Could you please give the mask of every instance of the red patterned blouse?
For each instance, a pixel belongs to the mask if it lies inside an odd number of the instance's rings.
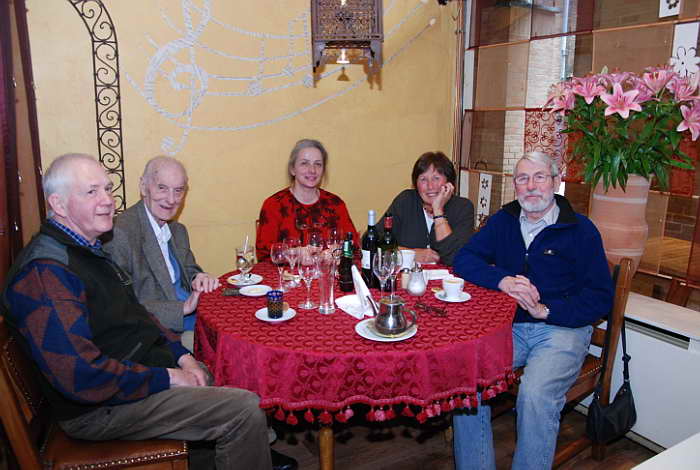
[[[272,243],[280,242],[288,238],[296,238],[306,242],[310,232],[319,230],[325,239],[330,228],[336,228],[341,238],[345,238],[346,232],[352,232],[354,243],[359,244],[358,234],[348,212],[345,204],[341,198],[321,188],[319,198],[314,204],[303,204],[296,200],[288,187],[265,199],[260,212],[256,238],[256,245],[257,257],[259,261],[268,258]]]

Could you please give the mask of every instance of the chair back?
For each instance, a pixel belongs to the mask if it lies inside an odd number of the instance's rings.
[[[50,410],[49,405],[41,390],[36,374],[40,373],[24,352],[20,344],[8,327],[4,318],[0,317],[0,394],[3,398],[3,402],[0,408],[0,417],[20,468],[24,470],[35,470],[41,469],[39,449],[47,433],[50,421]]]
[[[591,343],[601,348],[601,359],[606,358],[603,366],[602,391],[599,402],[604,406],[609,403],[612,373],[628,298],[630,290],[633,273],[632,267],[634,262],[629,258],[622,258],[619,264],[611,267],[612,274],[615,285],[615,296],[612,310],[606,319],[602,320],[595,325]],[[600,324],[607,319],[606,329],[601,328]],[[604,354],[607,347],[607,356]]]

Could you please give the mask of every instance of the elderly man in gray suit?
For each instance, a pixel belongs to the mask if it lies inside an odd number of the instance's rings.
[[[181,343],[192,351],[196,308],[201,292],[210,292],[219,286],[219,280],[204,272],[196,262],[191,250],[186,227],[174,220],[180,208],[187,190],[187,174],[182,164],[173,157],[157,156],[147,163],[140,181],[141,200],[116,217],[112,240],[108,240],[104,248],[118,265],[132,276],[134,290],[139,301],[150,312],[154,314],[163,325],[178,333],[182,333]]]

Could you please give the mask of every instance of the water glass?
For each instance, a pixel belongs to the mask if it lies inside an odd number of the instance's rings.
[[[241,281],[246,283],[250,281],[250,271],[252,270],[254,263],[254,254],[252,246],[236,248],[236,266],[241,273]]]
[[[331,314],[335,312],[334,299],[334,287],[336,271],[336,259],[331,251],[324,251],[319,258],[318,266],[319,268],[319,312],[323,314]]]

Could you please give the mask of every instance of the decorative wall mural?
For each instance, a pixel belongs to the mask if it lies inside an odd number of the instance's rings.
[[[255,106],[291,88],[300,87],[313,88],[310,43],[310,13],[308,9],[302,9],[287,21],[287,30],[274,34],[247,30],[243,26],[229,23],[216,14],[217,1],[205,0],[195,3],[191,0],[180,0],[181,19],[180,23],[161,9],[161,18],[178,37],[161,45],[148,35],[147,40],[153,49],[143,77],[139,78],[132,73],[125,74],[128,81],[158,114],[175,124],[180,130],[180,135],[164,137],[161,142],[162,151],[170,155],[176,155],[185,147],[191,132],[229,132],[246,130],[274,124],[293,118],[346,94],[367,81],[364,74],[356,80],[346,82],[340,90],[315,97],[312,102],[300,104],[279,99],[274,106],[265,106],[264,118],[251,118],[245,107]],[[411,18],[418,14],[428,1],[420,0],[395,24],[385,26],[385,44]],[[394,44],[394,53],[385,59],[383,64],[386,68],[436,21],[432,19],[397,48]],[[224,43],[208,43],[206,33],[211,27],[231,35],[231,40]],[[218,122],[204,121],[201,116],[212,115],[206,110],[215,104],[233,110],[226,114],[215,113]],[[329,64],[321,74],[321,78],[340,73],[342,67]],[[397,0],[392,0],[384,9],[384,21]],[[236,50],[257,51],[251,55]]]
[[[475,221],[475,229],[479,229],[488,217],[490,213],[492,181],[493,175],[485,173],[479,173],[479,187],[476,216]]]
[[[566,148],[566,134],[559,133],[565,126],[562,117],[546,111],[534,111],[528,110],[525,114],[525,124],[524,147],[524,152],[540,151],[548,154],[554,158],[560,169],[563,168],[563,158]]]
[[[116,31],[110,15],[101,0],[68,0],[84,23],[91,37],[95,96],[98,154],[99,159],[114,183],[113,193],[115,200],[117,211],[122,211],[126,206],[123,155],[118,51]]]
[[[673,47],[670,62],[674,69],[676,71],[683,76],[692,76],[697,74],[700,60],[697,56],[697,46],[699,23],[698,22],[679,24],[675,26]]]

